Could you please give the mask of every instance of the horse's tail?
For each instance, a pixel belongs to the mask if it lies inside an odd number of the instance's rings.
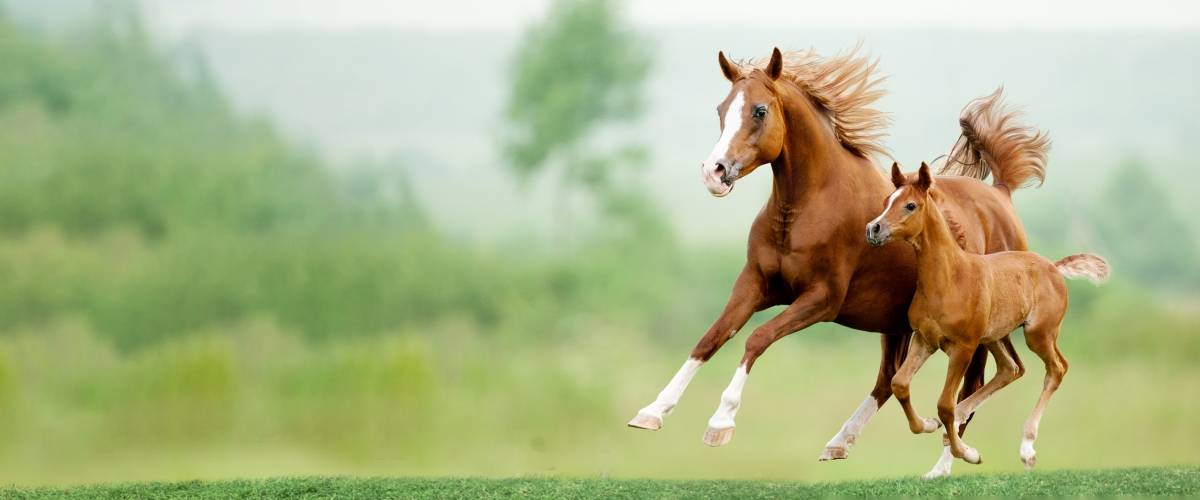
[[[961,134],[948,155],[940,173],[944,175],[962,175],[984,180],[990,175],[994,176],[993,185],[1009,194],[1016,189],[1034,184],[1041,185],[1044,181],[1047,156],[1050,146],[1050,137],[1031,126],[1020,123],[1021,113],[1006,106],[1003,100],[1003,86],[990,95],[975,99],[964,107],[959,119]]]
[[[1108,280],[1110,269],[1108,263],[1103,257],[1088,253],[1081,253],[1064,257],[1053,264],[1062,275],[1068,278],[1085,278],[1094,284],[1098,285]]]

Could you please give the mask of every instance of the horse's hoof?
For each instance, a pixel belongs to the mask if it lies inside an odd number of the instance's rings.
[[[982,464],[982,459],[981,455],[975,448],[967,447],[963,454],[962,459],[968,463],[973,464]]]
[[[848,449],[843,446],[827,446],[819,457],[818,461],[827,461],[844,459],[848,458]]]
[[[1037,462],[1037,458],[1036,453],[1032,452],[1028,454],[1022,453],[1021,460],[1024,465],[1025,470],[1032,470]]]
[[[659,430],[663,424],[663,420],[659,417],[640,413],[627,423],[627,427],[649,430]]]
[[[939,429],[942,425],[940,420],[927,417],[924,417],[923,420],[924,424],[923,433],[931,433]]]
[[[703,438],[703,442],[707,445],[713,447],[721,446],[727,444],[733,437],[735,427],[724,428],[720,429],[710,427],[707,430]]]

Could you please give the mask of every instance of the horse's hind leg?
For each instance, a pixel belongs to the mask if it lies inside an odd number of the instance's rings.
[[[896,334],[881,336],[881,344],[882,356],[875,386],[871,392],[827,444],[819,458],[820,461],[834,460],[847,458],[849,449],[853,445],[867,423],[884,403],[892,396],[892,379],[905,359],[907,347],[913,332],[904,332]]]
[[[1036,463],[1036,452],[1032,446],[1037,436],[1040,421],[1049,400],[1059,386],[1068,369],[1068,362],[1056,345],[1056,341],[1059,330],[1059,324],[1052,327],[1026,330],[1026,342],[1029,348],[1045,362],[1046,372],[1043,388],[1038,401],[1024,426],[1023,437],[1020,448],[1020,458],[1026,469],[1031,469]]]
[[[664,418],[674,409],[684,391],[703,363],[712,357],[749,319],[754,312],[762,307],[763,299],[759,276],[752,271],[744,270],[736,281],[732,293],[723,312],[699,341],[688,358],[652,403],[639,410],[636,416],[627,423],[629,427],[651,430],[657,430],[662,427]]]

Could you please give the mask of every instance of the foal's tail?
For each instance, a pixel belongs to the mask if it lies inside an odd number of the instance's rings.
[[[1021,113],[1006,106],[1003,100],[1003,86],[990,95],[975,99],[966,105],[960,115],[959,121],[961,132],[939,173],[945,175],[962,175],[984,180],[990,175],[994,176],[993,185],[1009,194],[1016,189],[1035,184],[1039,186],[1044,182],[1045,170],[1050,143],[1049,137],[1034,127],[1020,123]]]
[[[1110,271],[1109,265],[1103,257],[1088,253],[1081,253],[1065,257],[1054,263],[1059,272],[1067,278],[1085,278],[1094,284],[1099,285],[1108,279]]]

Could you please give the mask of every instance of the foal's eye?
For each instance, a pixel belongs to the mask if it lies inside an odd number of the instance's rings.
[[[905,205],[905,209],[910,212],[914,211],[917,207],[916,203],[914,202],[909,202]]]
[[[758,105],[753,109],[752,116],[755,118],[762,118],[766,115],[767,111],[767,105]]]

